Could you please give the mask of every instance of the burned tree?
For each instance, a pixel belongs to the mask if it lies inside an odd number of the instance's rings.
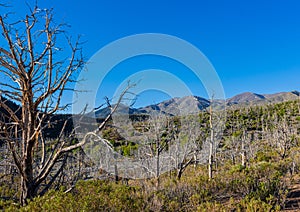
[[[15,165],[21,178],[20,193],[20,200],[22,204],[26,204],[27,199],[30,199],[39,194],[42,185],[58,160],[63,160],[62,155],[80,146],[84,142],[71,143],[71,139],[65,137],[64,132],[67,122],[63,122],[61,131],[58,135],[50,150],[46,150],[46,142],[44,138],[44,129],[52,125],[50,117],[54,114],[67,108],[68,104],[62,104],[63,95],[69,88],[70,83],[74,82],[74,73],[81,70],[84,64],[79,41],[74,41],[64,32],[65,25],[54,23],[52,10],[45,9],[43,10],[36,7],[23,19],[15,21],[9,16],[0,15],[0,24],[2,32],[2,45],[0,48],[0,92],[1,96],[0,105],[5,112],[1,113],[2,117],[0,121],[0,138],[1,142],[5,142],[9,148]],[[11,100],[21,106],[14,109],[7,105],[7,99]]]

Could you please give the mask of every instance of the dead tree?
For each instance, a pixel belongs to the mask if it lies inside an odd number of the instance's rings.
[[[214,140],[214,134],[213,121],[213,117],[212,119],[213,115],[212,104],[211,102],[209,114],[210,133],[209,148],[208,165],[208,171],[209,179],[212,179],[213,169],[213,156]]]
[[[158,189],[160,182],[159,176],[160,178],[162,162],[163,163],[167,162],[163,160],[161,156],[163,151],[165,151],[169,147],[170,143],[174,138],[174,133],[173,124],[172,120],[164,115],[160,114],[158,115],[154,115],[148,122],[148,126],[149,130],[147,134],[146,135],[146,140],[148,141],[150,153],[153,156],[155,156],[156,170],[155,169],[156,185]]]
[[[63,48],[69,47],[69,59],[60,61],[56,59],[63,51],[58,44],[62,34],[64,36],[63,25],[57,25],[53,24],[53,16],[51,10],[41,10],[36,6],[25,18],[14,23],[10,23],[7,17],[0,16],[0,22],[3,38],[7,45],[0,47],[1,80],[0,84],[1,95],[17,102],[20,106],[20,115],[17,115],[17,111],[11,110],[4,101],[0,101],[1,106],[6,112],[10,120],[2,122],[2,126],[1,139],[7,142],[15,163],[18,169],[21,179],[21,203],[25,204],[27,199],[33,198],[37,193],[40,185],[45,180],[62,153],[67,152],[75,148],[77,145],[65,147],[66,142],[65,140],[60,143],[58,148],[47,157],[45,149],[45,140],[43,139],[43,129],[45,126],[45,120],[52,114],[65,109],[67,105],[62,106],[61,101],[64,91],[68,89],[68,83],[72,81],[72,76],[75,72],[80,70],[84,64],[79,46],[79,42],[72,43],[71,39],[66,40],[68,45]],[[35,153],[40,143],[42,147],[42,152],[38,165],[34,166],[35,158]],[[63,136],[62,132],[58,137],[59,141]]]
[[[209,179],[213,179],[213,169],[214,163],[216,168],[217,168],[217,151],[219,146],[219,142],[222,136],[222,134],[224,129],[225,121],[224,123],[225,118],[224,113],[226,111],[216,111],[215,108],[214,94],[212,97],[210,101],[210,105],[208,110],[207,108],[207,112],[209,116],[209,136],[210,136],[207,140],[209,141],[207,141],[209,145],[208,149],[209,149],[207,156],[208,162],[208,175]]]
[[[61,24],[57,25],[53,20],[53,14],[52,10],[42,9],[35,7],[25,18],[16,22],[11,22],[8,16],[0,16],[0,25],[4,42],[0,49],[0,94],[2,98],[0,101],[0,106],[5,112],[5,119],[1,119],[0,124],[0,141],[7,143],[20,177],[20,200],[22,204],[26,204],[27,200],[32,198],[41,193],[42,189],[42,184],[49,184],[53,180],[47,180],[51,172],[55,171],[59,172],[61,168],[54,168],[58,161],[61,161],[61,166],[63,166],[65,159],[63,154],[71,151],[83,145],[88,137],[96,132],[87,133],[82,139],[74,143],[71,137],[66,137],[64,134],[67,122],[64,122],[63,126],[54,143],[50,145],[50,152],[49,149],[49,145],[43,135],[44,129],[53,124],[48,117],[67,108],[68,104],[62,104],[63,96],[67,90],[73,90],[68,87],[74,81],[74,74],[82,69],[84,62],[81,51],[79,39],[73,40],[68,36],[64,30],[65,26]],[[111,113],[99,127],[98,130],[102,129],[118,106],[119,102],[111,109]],[[7,105],[7,99],[11,100],[17,103],[20,107],[13,109]],[[51,176],[58,176],[54,172]]]
[[[191,116],[181,117],[180,122],[181,120],[179,133],[175,134],[176,155],[175,154],[176,159],[177,169],[177,179],[180,180],[182,176],[182,175],[188,166],[193,163],[196,164],[197,160],[197,155],[200,150],[201,150],[202,146],[202,140],[200,140],[201,135],[199,135],[203,132],[200,130],[198,115],[193,115]]]
[[[275,128],[272,133],[271,131],[272,139],[272,144],[275,148],[275,149],[283,160],[285,158],[289,155],[291,149],[295,146],[296,137],[297,133],[297,128],[292,125],[292,123],[289,123],[287,117],[283,117],[281,121],[277,116],[275,119]]]

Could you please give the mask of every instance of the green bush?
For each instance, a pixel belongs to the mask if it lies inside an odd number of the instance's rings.
[[[71,192],[66,194],[62,190],[58,191],[51,191],[42,197],[38,197],[33,200],[29,202],[27,206],[20,209],[20,211],[108,211],[135,211],[142,208],[141,202],[141,198],[136,194],[136,188],[117,184],[106,181],[90,181],[86,182],[78,182],[75,189]],[[16,209],[16,207],[12,206],[10,208],[11,210]]]

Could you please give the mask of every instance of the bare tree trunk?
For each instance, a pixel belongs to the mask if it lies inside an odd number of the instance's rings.
[[[212,179],[213,177],[213,144],[214,143],[210,142],[209,157],[208,171],[209,179]]]
[[[213,156],[214,140],[214,133],[212,119],[213,114],[211,113],[213,113],[212,108],[212,103],[211,101],[210,110],[210,120],[209,118],[210,126],[210,139],[209,143],[210,141],[209,150],[209,158],[208,171],[209,179],[212,179],[213,177]]]
[[[160,162],[160,142],[158,138],[156,140],[156,188],[159,189],[160,183],[160,178],[159,180],[160,172],[160,166],[159,168]]]
[[[198,160],[197,155],[195,152],[193,156],[194,158],[194,167],[195,169],[198,163]]]
[[[233,152],[231,155],[231,160],[233,165],[235,165],[235,156]]]
[[[22,205],[26,205],[28,200],[34,198],[36,194],[36,188],[35,184],[31,181],[28,180],[23,177],[21,177],[21,192],[20,201]]]
[[[246,165],[246,159],[247,161],[246,156],[246,151],[244,150],[242,150],[241,160],[242,159],[241,165],[245,167]]]
[[[179,166],[180,166],[177,170],[177,179],[180,180],[182,176],[183,170],[181,163]]]
[[[114,170],[115,174],[114,172],[115,176],[115,182],[118,183],[119,179],[118,169],[117,162],[115,162],[114,166]],[[116,159],[115,154],[114,156],[115,161]]]
[[[190,164],[191,164],[193,160],[193,156],[190,160],[185,163],[181,163],[179,164],[179,168],[177,170],[177,179],[180,180],[184,171],[189,165]]]
[[[242,141],[241,151],[242,149],[241,156],[241,165],[245,167],[246,165],[247,157],[245,147],[246,133],[244,130],[243,134]]]

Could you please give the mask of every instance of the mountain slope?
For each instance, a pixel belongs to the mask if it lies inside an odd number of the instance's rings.
[[[239,104],[244,103],[257,102],[264,101],[266,99],[265,96],[259,94],[248,92],[244,92],[246,93],[239,94],[227,100],[227,104],[231,105],[232,104]]]
[[[244,92],[246,93],[239,94],[231,98],[227,99],[227,105],[234,105],[243,106],[251,104],[254,105],[260,104],[277,103],[281,102],[294,100],[298,99],[300,95],[298,91],[294,91],[290,92],[283,92],[272,94],[259,94],[248,92]]]
[[[8,120],[10,116],[6,109],[4,108],[6,107],[7,107],[12,111],[19,117],[21,116],[21,110],[20,106],[17,105],[17,104],[10,100],[0,95],[0,112],[1,118],[4,118],[4,121]],[[5,104],[5,107],[4,106]]]
[[[117,114],[121,115],[130,114],[128,115],[139,114],[166,114],[172,116],[177,115],[181,115],[194,114],[199,112],[210,106],[210,101],[204,98],[196,96],[187,96],[183,97],[177,97],[155,104],[139,108],[135,108],[129,107],[125,105],[120,105],[117,111]],[[290,92],[283,92],[272,94],[260,94],[248,92],[242,93],[227,99],[226,102],[226,106],[232,106],[241,107],[249,105],[257,105],[275,103],[294,100],[300,98],[300,92],[296,91]],[[104,108],[95,112],[96,118],[105,118],[110,112],[110,108]],[[219,100],[217,99],[213,101],[213,106],[216,110],[220,109],[224,109],[225,104],[224,100]]]
[[[144,107],[139,109],[138,111],[142,111],[148,113],[153,113],[153,112],[166,114],[175,115],[184,115],[196,113],[204,109],[210,105],[210,102],[206,99],[200,97],[194,96],[185,96],[187,97],[178,98],[178,97],[167,100],[157,104]]]

